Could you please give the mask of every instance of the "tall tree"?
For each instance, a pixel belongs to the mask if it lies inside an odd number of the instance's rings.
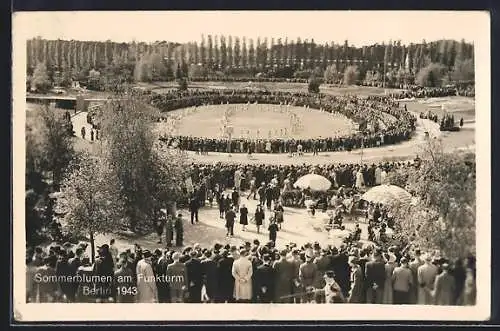
[[[51,175],[51,181],[56,186],[60,184],[63,175],[70,162],[75,156],[72,137],[68,129],[68,121],[54,109],[48,106],[44,106],[38,111],[37,130],[37,139],[41,157],[38,163],[43,170]]]
[[[200,61],[204,66],[207,62],[206,50],[205,41],[205,37],[203,34],[202,37],[200,45],[200,53],[199,51],[200,57]]]
[[[271,38],[269,48],[267,57],[266,62],[266,64],[271,66],[274,64],[275,60],[275,56],[274,52],[275,48],[275,42],[274,38]]]
[[[277,42],[276,51],[276,57],[279,68],[284,62],[284,46],[283,46],[281,38],[278,38]]]
[[[200,59],[200,48],[198,47],[198,43],[195,41],[193,44],[193,63],[197,65],[197,64],[201,62]]]
[[[152,123],[151,119],[155,111],[149,104],[147,100],[129,94],[110,102],[99,115],[102,124],[104,156],[109,164],[113,165],[112,169],[117,179],[121,199],[125,207],[124,215],[132,230],[140,232],[151,229],[158,210],[166,207],[168,203],[178,200],[178,188],[184,181],[182,170],[186,168],[184,156],[171,154],[164,157],[158,148],[159,140],[151,128]]]
[[[219,36],[217,35],[215,35],[214,40],[214,45],[213,49],[214,51],[213,56],[215,64],[216,67],[219,68],[221,64],[220,52],[219,43]]]
[[[284,60],[284,64],[287,65],[291,64],[290,63],[290,59],[289,54],[290,56],[289,47],[288,37],[285,37],[285,39],[281,56]]]
[[[227,62],[228,66],[232,66],[234,61],[233,60],[233,50],[232,35],[228,36],[227,51]]]
[[[213,48],[212,37],[213,36],[209,35],[207,37],[207,48],[206,52],[207,58],[207,63],[209,67],[212,67],[214,63],[213,58]]]
[[[241,54],[240,65],[245,68],[247,67],[248,63],[248,52],[246,40],[246,37],[243,37],[242,40],[242,47]]]
[[[91,247],[91,256],[93,262],[95,255],[95,236],[98,234],[104,234],[112,232],[121,227],[122,211],[124,208],[123,204],[119,197],[119,189],[115,175],[111,170],[112,168],[104,159],[85,153],[75,160],[63,181],[62,188],[63,195],[57,198],[56,204],[58,208],[67,211],[65,215],[66,226],[73,233],[88,236]]]
[[[233,57],[233,65],[235,66],[239,66],[241,61],[241,54],[240,41],[239,37],[236,37],[235,39]]]
[[[227,64],[227,49],[225,36],[221,35],[220,38],[220,61],[222,68],[226,68]]]
[[[256,54],[255,53],[254,42],[252,38],[250,38],[249,41],[248,57],[248,61],[247,62],[249,67],[255,67],[255,58]]]
[[[51,84],[49,78],[48,72],[47,71],[47,67],[45,63],[39,62],[36,66],[33,73],[31,81],[32,87],[34,87],[37,91],[44,92],[45,92],[50,88]]]

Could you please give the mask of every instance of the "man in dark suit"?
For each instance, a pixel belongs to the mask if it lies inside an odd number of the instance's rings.
[[[381,250],[377,249],[373,254],[373,258],[372,261],[368,262],[365,267],[365,276],[367,287],[367,303],[382,304],[385,280],[385,264],[382,258]]]
[[[159,281],[157,283],[158,295],[158,299],[159,303],[165,303],[170,302],[170,295],[169,282],[165,281]],[[164,250],[163,255],[158,260],[156,264],[155,273],[157,276],[166,275],[168,266],[170,263],[168,256],[168,250]]]
[[[233,211],[233,209],[228,210],[225,215],[226,220],[227,236],[233,236],[234,234],[234,224],[236,216],[236,206]]]
[[[199,199],[198,198],[197,194],[193,194],[190,199],[189,203],[189,207],[191,214],[191,224],[195,224],[194,223],[195,220],[197,224],[199,220],[198,217],[198,211],[200,207]]]
[[[292,297],[285,298],[281,298],[289,296],[293,293],[294,280],[298,275],[298,270],[296,275],[294,263],[286,259],[287,250],[280,251],[280,256],[279,260],[275,261],[273,265],[273,269],[275,270],[275,297],[274,302],[287,303],[292,303]]]
[[[185,262],[187,273],[188,281],[189,303],[201,303],[201,290],[203,282],[202,269],[201,263],[197,256],[197,252],[194,250],[189,253],[189,260]]]
[[[203,281],[206,289],[206,293],[208,297],[210,302],[215,302],[216,295],[217,291],[217,265],[213,258],[212,252],[208,250],[204,252],[204,258],[201,262],[201,266]]]
[[[232,275],[232,269],[234,258],[230,256],[228,250],[223,250],[221,254],[221,258],[219,262],[217,267],[218,271],[217,273],[218,277],[218,288],[217,302],[221,303],[234,301],[234,279]]]
[[[270,185],[268,185],[265,192],[266,198],[266,206],[268,210],[271,210],[272,202],[272,201],[274,197],[274,191],[272,186]]]
[[[263,264],[257,267],[256,283],[258,290],[258,299],[257,297],[259,303],[270,303],[273,299],[274,294],[275,290],[275,282],[274,271],[271,265],[271,257],[268,253],[263,256]]]
[[[239,208],[239,199],[240,201],[239,191],[235,188],[232,193],[231,196],[233,207],[237,208],[235,209],[238,210]]]
[[[78,247],[75,252],[75,257],[69,259],[68,264],[69,269],[71,275],[76,275],[78,269],[82,264],[81,260],[84,252],[82,248]],[[68,298],[70,302],[74,302],[75,298],[76,298],[76,294],[78,287],[78,282],[72,282],[72,288],[69,294]]]

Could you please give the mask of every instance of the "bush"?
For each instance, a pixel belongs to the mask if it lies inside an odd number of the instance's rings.
[[[354,85],[357,81],[359,76],[359,72],[357,66],[349,66],[345,69],[344,74],[344,84],[347,85]]]
[[[437,87],[442,85],[442,80],[447,70],[445,66],[441,64],[435,63],[431,63],[431,64],[421,69],[418,73],[415,80],[418,85],[424,87]]]
[[[308,79],[312,75],[314,74],[313,70],[301,70],[294,72],[293,77],[296,78]]]
[[[188,89],[188,85],[187,81],[184,77],[180,77],[182,78],[178,79],[178,89],[181,91],[186,91]]]
[[[315,78],[316,77],[311,77],[310,81],[309,79],[308,89],[309,93],[319,93],[320,91],[320,83],[319,79]]]

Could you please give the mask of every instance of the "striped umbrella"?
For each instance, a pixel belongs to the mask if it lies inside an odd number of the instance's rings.
[[[403,204],[407,205],[412,202],[412,195],[401,187],[393,185],[380,185],[375,187],[374,187],[362,195],[361,199],[367,201],[391,206],[399,204]]]

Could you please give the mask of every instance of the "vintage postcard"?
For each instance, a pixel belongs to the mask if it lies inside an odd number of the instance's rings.
[[[233,11],[76,12],[18,12],[13,15],[13,244],[13,307],[17,322],[81,321],[342,320],[484,320],[490,317],[490,17],[486,11]]]

